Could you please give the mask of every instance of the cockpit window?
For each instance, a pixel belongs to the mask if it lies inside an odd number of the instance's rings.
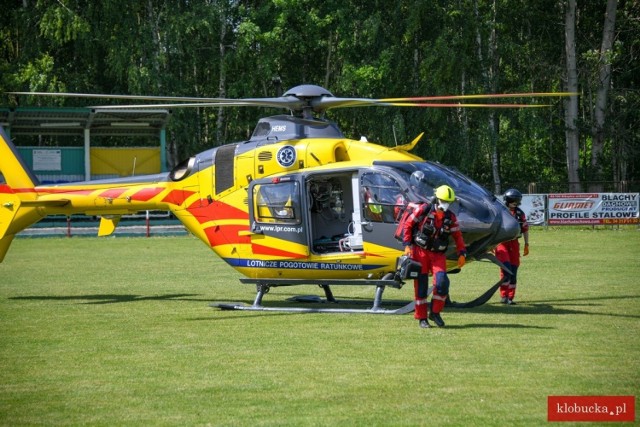
[[[300,210],[300,192],[297,182],[279,182],[281,183],[258,184],[253,187],[254,205],[254,218],[257,222],[268,223],[276,223],[299,224],[301,219]]]

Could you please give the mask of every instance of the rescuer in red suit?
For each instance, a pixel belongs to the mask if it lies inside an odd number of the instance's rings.
[[[504,199],[506,205],[511,213],[516,219],[520,226],[520,235],[515,239],[501,243],[495,249],[496,258],[501,262],[512,272],[510,273],[504,269],[500,268],[500,277],[501,281],[500,290],[501,302],[505,304],[515,304],[514,299],[516,291],[518,269],[520,265],[520,249],[519,238],[521,235],[524,239],[523,257],[529,255],[529,236],[528,231],[529,227],[527,222],[525,213],[519,208],[522,198],[521,192],[516,189],[510,189],[505,192]]]
[[[458,254],[458,265],[461,269],[466,261],[466,249],[455,214],[449,210],[449,206],[455,199],[455,193],[451,187],[444,185],[437,188],[435,192],[435,200],[431,203],[421,203],[414,207],[412,212],[402,224],[402,237],[405,254],[422,265],[421,272],[414,282],[414,291],[415,307],[414,316],[419,322],[419,326],[428,329],[430,325],[427,319],[432,320],[438,327],[446,326],[440,314],[444,307],[449,291],[450,282],[446,270],[446,258],[445,253],[448,246],[450,237],[454,239]],[[434,288],[430,308],[430,314],[427,306],[428,288],[429,290],[428,277],[430,272],[433,277]]]

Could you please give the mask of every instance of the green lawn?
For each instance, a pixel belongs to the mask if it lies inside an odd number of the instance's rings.
[[[531,232],[531,254],[522,260],[516,306],[502,306],[497,295],[486,305],[472,309],[447,309],[443,314],[447,328],[421,330],[411,315],[307,314],[219,311],[208,304],[227,301],[253,302],[255,287],[238,282],[239,275],[193,237],[16,239],[0,269],[0,425],[147,425],[340,425],[345,426],[430,425],[525,426],[546,424],[548,395],[637,395],[640,387],[640,265],[640,231],[636,228],[612,230],[534,228]],[[498,280],[497,267],[484,263],[469,263],[460,274],[451,276],[452,299],[462,302],[476,297]],[[281,303],[293,295],[318,293],[318,287],[274,288],[264,299],[264,304]],[[374,288],[333,288],[336,298],[372,298]],[[386,299],[410,301],[412,286],[408,284],[400,290],[386,289]]]

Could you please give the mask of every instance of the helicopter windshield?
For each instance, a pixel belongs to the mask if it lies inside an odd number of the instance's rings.
[[[404,163],[397,163],[385,162],[375,163],[381,165],[390,166],[400,173],[409,185],[408,192],[409,199],[413,201],[430,201],[434,194],[434,189],[442,185],[448,185],[455,189],[457,196],[476,198],[493,198],[492,194],[478,184],[470,180],[459,172],[435,162],[425,161],[426,162]]]

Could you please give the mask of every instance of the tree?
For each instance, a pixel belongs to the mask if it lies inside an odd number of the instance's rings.
[[[550,109],[374,108],[333,109],[326,114],[350,137],[364,136],[386,145],[406,142],[425,131],[415,154],[458,168],[498,193],[506,186],[522,187],[532,182],[550,182],[557,191],[581,190],[581,182],[606,179],[628,182],[640,177],[640,97],[638,90],[637,50],[640,43],[639,1],[614,2],[587,2],[571,0],[457,0],[449,3],[436,0],[328,0],[321,2],[310,0],[133,0],[124,5],[119,1],[66,0],[55,2],[19,2],[17,7],[0,9],[4,25],[0,31],[0,91],[29,90],[147,94],[240,98],[278,96],[290,87],[304,83],[321,84],[338,96],[387,97],[518,92],[580,91],[581,96],[569,98],[566,104],[554,99]],[[168,127],[168,144],[172,162],[214,145],[249,138],[259,116],[283,113],[277,109],[251,108],[175,109]],[[78,100],[3,96],[3,104],[81,106]]]
[[[575,26],[576,20],[576,0],[569,0],[566,2],[565,19],[565,38],[567,91],[576,94],[569,97],[565,103],[566,143],[566,151],[569,191],[574,192],[580,192],[579,163],[579,134],[577,126],[578,114],[578,76],[576,56]]]
[[[608,99],[609,87],[611,83],[611,65],[613,58],[613,45],[617,6],[617,0],[608,0],[604,21],[601,47],[598,53],[598,77],[596,93],[596,97],[594,105],[594,119],[592,127],[592,136],[593,140],[592,144],[591,161],[593,176],[597,181],[591,184],[589,191],[595,192],[599,192],[603,190],[602,183],[597,182],[603,178],[602,174],[603,152],[606,138],[605,131],[606,114],[608,103]]]

